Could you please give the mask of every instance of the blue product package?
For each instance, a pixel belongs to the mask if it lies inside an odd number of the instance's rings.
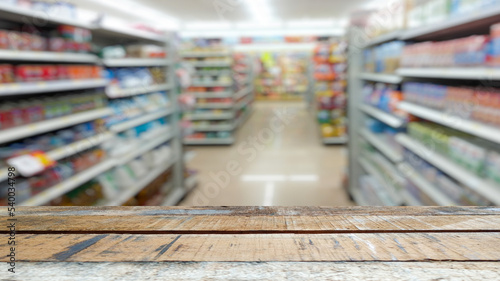
[[[494,38],[494,39],[490,41],[489,46],[489,50],[488,54],[492,56],[496,57],[500,56],[500,38]]]
[[[385,89],[382,89],[379,103],[378,107],[384,111],[388,112],[392,111],[390,109],[390,90],[387,88],[383,88]]]

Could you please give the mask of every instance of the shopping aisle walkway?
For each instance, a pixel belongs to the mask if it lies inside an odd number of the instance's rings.
[[[346,166],[346,148],[342,146],[325,146],[321,144],[316,122],[304,103],[296,102],[256,102],[254,112],[237,134],[237,141],[233,146],[223,147],[192,147],[187,149],[196,151],[196,156],[187,166],[200,172],[198,185],[181,204],[187,206],[197,205],[218,206],[252,205],[267,206],[341,206],[352,205],[341,185],[342,173]]]

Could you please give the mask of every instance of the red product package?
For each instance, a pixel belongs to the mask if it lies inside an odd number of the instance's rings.
[[[58,65],[56,66],[57,72],[57,79],[61,80],[65,80],[69,79],[69,74],[68,67],[64,65]]]
[[[30,66],[24,65],[18,65],[15,69],[15,73],[16,81],[21,82],[29,81],[30,72],[29,67]]]
[[[57,66],[51,65],[43,65],[42,67],[41,65],[42,71],[42,75],[41,77],[43,81],[49,81],[58,79],[58,70]]]
[[[22,50],[27,51],[31,50],[31,41],[32,37],[31,34],[22,32],[20,36],[20,41],[19,50]]]
[[[31,35],[30,49],[34,51],[45,51],[47,48],[47,39],[43,37],[36,35]]]
[[[12,112],[12,105],[9,104],[5,104],[0,106],[0,130],[6,129],[10,128],[14,126]]]
[[[9,32],[5,30],[0,30],[0,49],[9,49],[9,40],[8,35],[9,37]]]
[[[49,51],[56,52],[63,52],[65,51],[66,43],[64,39],[62,38],[57,37],[53,37],[53,38],[48,39],[48,47]]]
[[[13,83],[14,81],[14,73],[13,66],[8,64],[2,64],[4,65],[0,65],[0,83]]]

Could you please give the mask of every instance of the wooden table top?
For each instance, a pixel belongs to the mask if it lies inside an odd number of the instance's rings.
[[[5,207],[0,212],[1,225],[9,225],[9,219],[16,218],[16,273],[9,275],[0,274],[1,278],[18,276],[21,280],[127,280],[192,280],[302,280],[306,279],[325,280],[391,280],[476,279],[500,280],[500,207],[350,207],[340,208],[318,207],[110,207],[16,207],[15,217],[10,217]],[[3,227],[0,232],[5,243],[0,243],[1,261],[5,264],[10,247],[6,242],[9,236],[8,229]]]

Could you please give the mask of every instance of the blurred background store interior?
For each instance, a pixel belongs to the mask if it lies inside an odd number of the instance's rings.
[[[7,206],[14,195],[16,206],[287,206],[407,206],[500,205],[500,0],[238,0],[186,0],[182,1],[138,0],[99,1],[95,0],[66,1],[0,0],[0,206]]]

